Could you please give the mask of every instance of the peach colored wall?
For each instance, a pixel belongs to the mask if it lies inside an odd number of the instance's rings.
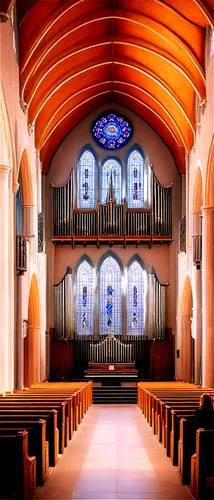
[[[137,253],[143,260],[147,269],[152,265],[155,269],[159,279],[163,283],[170,282],[170,293],[167,293],[166,316],[167,326],[175,328],[176,322],[176,298],[177,282],[176,273],[177,269],[176,262],[178,233],[178,222],[181,211],[181,178],[178,174],[174,160],[169,150],[160,138],[148,124],[131,111],[113,103],[109,103],[89,115],[77,126],[68,135],[58,149],[52,161],[49,173],[46,178],[46,193],[45,200],[46,206],[47,238],[50,243],[52,235],[52,191],[51,184],[62,186],[68,178],[72,169],[76,167],[78,154],[84,145],[90,144],[96,153],[99,166],[105,157],[112,153],[98,147],[91,136],[91,125],[94,118],[100,113],[108,109],[117,109],[122,112],[132,121],[134,128],[133,136],[127,146],[116,152],[114,156],[119,158],[124,165],[128,150],[135,144],[139,144],[144,150],[147,156],[149,164],[153,165],[156,176],[163,185],[173,184],[173,242],[170,247],[166,245],[154,246],[150,249],[146,246],[127,246],[125,250],[120,246],[113,246],[112,251],[116,253],[124,266],[128,263],[132,256]],[[48,299],[48,327],[54,327],[53,294],[53,285],[60,281],[64,275],[68,265],[74,268],[82,254],[86,253],[96,265],[103,254],[111,248],[102,245],[99,250],[94,246],[86,247],[80,246],[73,249],[69,246],[56,246],[54,250],[48,242],[48,289],[47,293]]]

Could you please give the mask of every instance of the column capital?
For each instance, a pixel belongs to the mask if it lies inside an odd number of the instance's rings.
[[[12,168],[10,165],[0,165],[0,173],[10,174],[9,173],[11,172]]]
[[[0,23],[4,23],[8,21],[9,19],[9,15],[7,13],[1,12],[0,13]]]
[[[209,211],[209,210],[212,211],[213,210],[214,212],[214,206],[209,205],[207,206],[203,206],[201,207],[202,213],[205,213]]]
[[[12,185],[12,190],[13,194],[16,194],[19,188],[19,183],[15,181],[14,181]]]

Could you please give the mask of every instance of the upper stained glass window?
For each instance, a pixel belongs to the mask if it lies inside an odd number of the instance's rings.
[[[144,160],[143,156],[138,149],[134,149],[128,157],[127,168],[127,202],[129,208],[144,208]]]
[[[100,267],[99,281],[100,285],[99,300],[99,328],[100,334],[107,334],[111,331],[115,334],[122,334],[122,276],[120,267],[116,259],[112,256],[108,256],[103,262]]]
[[[143,268],[136,259],[130,266],[127,273],[127,335],[144,335],[145,310],[145,272]]]
[[[100,201],[103,205],[108,202],[110,197],[118,204],[121,204],[122,200],[122,179],[121,164],[114,158],[109,158],[104,163],[101,168],[101,188]]]
[[[95,176],[95,169],[96,165],[95,158],[93,154],[90,149],[86,149],[81,155],[79,159],[79,167],[78,171],[79,175],[78,178],[78,208],[95,208],[96,201]]]
[[[94,271],[92,267],[87,260],[83,260],[79,265],[77,269],[76,290],[76,330],[78,335],[94,335]]]
[[[104,148],[113,150],[118,149],[124,146],[129,140],[133,132],[132,126],[129,120],[125,117],[119,113],[115,112],[108,112],[103,114],[93,123],[92,128],[92,132],[94,139],[98,145]]]

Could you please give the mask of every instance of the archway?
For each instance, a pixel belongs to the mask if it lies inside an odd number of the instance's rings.
[[[181,339],[181,357],[182,375],[182,379],[186,382],[194,382],[194,343],[191,332],[192,312],[193,302],[191,285],[189,277],[187,275],[183,288],[182,307],[181,328],[182,326]]]
[[[31,236],[35,236],[34,211],[34,194],[30,164],[29,152],[25,148],[22,154],[20,165],[19,178],[21,186],[22,194],[22,205],[23,227],[23,234],[29,237]]]
[[[40,353],[41,331],[40,306],[40,302],[38,284],[35,274],[32,277],[29,295],[28,308],[28,322],[27,335],[24,340],[24,386],[27,387],[33,384],[40,382]]]
[[[214,250],[213,245],[214,223],[214,136],[213,134],[209,152],[206,177],[205,192],[205,205],[202,209],[203,219],[202,257],[202,279],[203,281],[202,286],[203,294],[202,298],[203,308],[203,328],[202,369],[202,384],[206,387],[214,387],[214,381],[213,359],[214,343],[214,310],[213,306],[214,286]]]
[[[194,352],[195,364],[194,382],[197,384],[201,384],[202,378],[202,282],[201,259],[202,251],[201,253],[202,245],[202,216],[203,194],[203,185],[200,167],[198,166],[195,172],[193,188],[193,201],[192,205],[193,223],[193,266],[192,275],[193,297],[193,325],[192,325],[195,348]]]

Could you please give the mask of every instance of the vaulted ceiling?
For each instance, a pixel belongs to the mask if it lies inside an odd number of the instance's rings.
[[[28,106],[28,118],[30,123],[35,125],[36,148],[40,150],[44,174],[48,171],[52,156],[63,139],[81,119],[101,105],[110,102],[118,103],[132,110],[149,123],[163,139],[173,153],[180,173],[185,172],[185,152],[190,150],[194,144],[196,127],[195,118],[195,94],[203,101],[206,97],[204,59],[205,27],[210,24],[213,28],[213,0],[42,0],[33,1],[17,0],[17,11],[19,27],[21,97]]]

